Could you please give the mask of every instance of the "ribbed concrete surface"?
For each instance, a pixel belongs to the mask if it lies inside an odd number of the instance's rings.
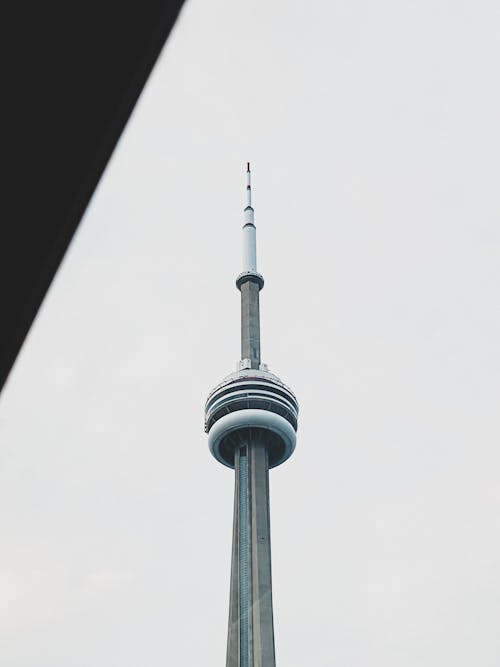
[[[251,359],[251,367],[255,369],[259,368],[261,356],[260,353],[260,328],[259,305],[259,286],[257,282],[249,280],[241,285],[241,359]]]
[[[243,445],[237,452],[235,458],[235,499],[231,575],[229,627],[228,632],[227,667],[275,667],[274,633],[273,624],[270,538],[269,501],[269,479],[267,449],[263,440],[254,433],[249,438],[247,445]],[[241,457],[246,457],[247,476],[242,477],[240,473]],[[242,573],[246,571],[241,566],[243,558],[248,564],[248,575],[242,582]],[[242,502],[241,491],[241,482],[245,483],[245,477],[247,482],[245,491],[246,495],[246,502]],[[247,543],[242,543],[241,537],[243,521],[246,525]],[[248,643],[241,643],[241,636],[248,636]],[[242,600],[247,599],[245,609],[241,608]],[[245,584],[247,593],[242,595],[242,588]],[[242,630],[243,622],[246,627]]]

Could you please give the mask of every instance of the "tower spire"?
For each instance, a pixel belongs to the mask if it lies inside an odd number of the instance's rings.
[[[254,221],[254,210],[251,203],[251,178],[250,163],[247,162],[246,206],[244,210],[243,239],[243,272],[257,272],[256,259],[256,231]]]
[[[250,164],[251,163],[247,162],[247,189],[246,187],[247,193],[247,206],[251,208],[251,175]]]
[[[256,229],[254,221],[254,210],[251,204],[251,178],[250,163],[247,161],[247,173],[246,198],[247,204],[244,210],[243,239],[243,263],[242,272],[238,277],[236,283],[241,292],[241,363],[255,369],[260,369],[260,332],[259,309],[259,292],[264,283],[263,277],[257,272],[256,237]]]

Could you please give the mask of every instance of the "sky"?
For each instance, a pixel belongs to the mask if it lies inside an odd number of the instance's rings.
[[[498,408],[500,379],[499,217],[500,147],[500,12],[497,1],[320,0],[316,2],[188,0],[134,111],[31,330],[0,399],[0,657],[4,667],[184,667],[225,665],[233,495],[233,473],[210,457],[203,428],[203,404],[210,389],[235,368],[239,355],[239,294],[233,281],[240,271],[246,160],[251,160],[259,268],[267,281],[261,296],[262,360],[294,390],[301,406],[295,456],[270,473],[274,610],[277,664],[284,667],[497,667],[500,662],[500,461]]]

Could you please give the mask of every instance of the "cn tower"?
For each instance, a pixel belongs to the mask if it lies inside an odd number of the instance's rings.
[[[265,280],[257,270],[256,253],[256,231],[251,196],[251,179],[250,166],[247,162],[246,207],[244,211],[243,238],[243,267],[235,283],[241,294],[241,357],[236,371],[228,376],[209,393],[205,408],[205,428],[211,453],[221,463],[235,471],[235,489],[228,636],[226,667],[275,667],[275,657],[272,596],[269,502],[269,469],[280,465],[290,457],[295,448],[298,412],[298,403],[291,390],[261,362],[260,339],[259,296]]]

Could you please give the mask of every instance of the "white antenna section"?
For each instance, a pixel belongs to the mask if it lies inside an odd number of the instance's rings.
[[[243,240],[243,272],[257,272],[256,251],[256,229],[254,223],[254,210],[251,204],[251,178],[250,163],[247,163],[247,184],[246,188],[247,198],[247,205],[244,211]]]

